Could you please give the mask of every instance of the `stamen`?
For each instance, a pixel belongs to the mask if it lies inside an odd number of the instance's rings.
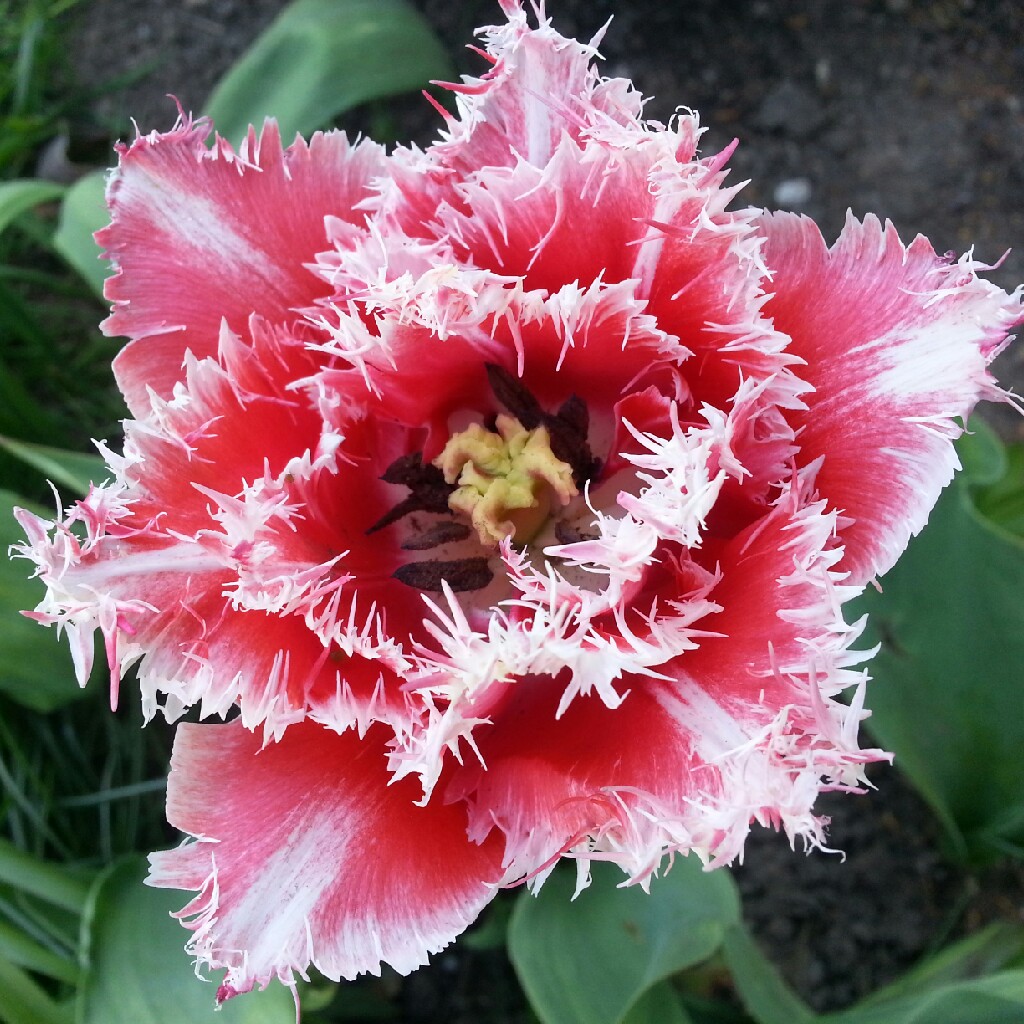
[[[495,397],[528,431],[541,425],[544,418],[544,411],[537,400],[521,381],[496,364],[487,363],[486,370],[488,380]]]
[[[444,561],[440,560],[429,560],[405,564],[397,568],[392,575],[398,581],[419,590],[441,592],[446,582],[453,592],[461,592],[481,589],[489,585],[493,578],[493,573],[488,564],[489,560],[485,557],[473,557],[461,559]]]
[[[406,486],[411,493],[366,530],[366,534],[371,534],[388,526],[410,513],[418,511],[449,514],[449,499],[455,488],[445,482],[443,475],[435,465],[422,463],[422,452],[415,452],[398,458],[388,466],[381,478],[384,482]]]
[[[422,533],[405,541],[401,546],[405,550],[410,550],[414,551],[425,550],[445,544],[464,540],[468,538],[471,532],[470,527],[462,523],[451,521],[443,521],[437,523]]]
[[[580,488],[597,476],[602,462],[592,455],[588,439],[589,415],[586,403],[576,395],[570,396],[554,414],[547,413],[537,400],[521,381],[498,364],[486,364],[488,380],[496,400],[516,418],[529,431],[543,425],[549,433],[551,450],[557,459],[568,464],[572,468],[575,485]]]

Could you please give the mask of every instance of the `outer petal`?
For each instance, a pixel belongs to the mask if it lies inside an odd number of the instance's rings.
[[[151,857],[150,885],[199,891],[181,914],[195,934],[188,946],[199,962],[215,970],[227,968],[219,999],[267,984],[275,976],[289,985],[312,964],[331,979],[379,972],[381,960],[406,974],[453,940],[492,898],[500,872],[501,846],[495,836],[478,845],[467,839],[464,806],[415,805],[420,791],[410,779],[388,787],[383,730],[374,726],[362,741],[351,732],[339,735],[308,723],[290,730],[282,741],[260,750],[260,742],[237,722],[226,725],[183,725],[177,733],[168,790],[168,816],[171,823],[197,837],[195,842]]]
[[[828,250],[814,222],[789,213],[766,215],[760,223],[767,239],[764,256],[771,270],[774,293],[764,308],[778,329],[792,336],[789,351],[807,362],[799,373],[815,390],[805,398],[807,411],[793,413],[802,466],[826,456],[816,482],[822,494],[852,522],[841,534],[847,553],[842,565],[857,583],[887,571],[925,521],[939,494],[958,466],[951,440],[961,432],[954,418],[967,416],[978,399],[999,395],[985,368],[1021,319],[1020,291],[1012,297],[974,275],[980,266],[967,257],[956,263],[937,256],[928,241],[920,236],[905,248],[893,227],[869,216],[862,224],[850,217],[838,241]]]
[[[305,266],[328,244],[323,222],[326,214],[360,225],[363,216],[352,208],[366,195],[367,184],[383,167],[383,151],[371,142],[352,147],[342,133],[320,134],[282,150],[276,124],[269,120],[258,138],[253,130],[237,154],[222,138],[207,150],[208,122],[181,120],[169,133],[143,136],[121,149],[120,164],[107,186],[112,223],[97,235],[117,270],[105,289],[115,308],[103,327],[107,333],[134,339],[116,360],[117,375],[133,413],[140,416],[148,407],[145,384],[166,398],[180,376],[182,357],[188,348],[198,357],[216,354],[221,320],[241,334],[253,312],[277,323],[301,320],[298,312],[328,291]]]
[[[511,167],[520,159],[539,168],[545,166],[565,135],[579,142],[595,128],[637,127],[642,101],[630,82],[623,79],[601,79],[592,64],[599,36],[588,45],[558,35],[538,8],[538,28],[530,31],[526,12],[517,0],[502,4],[509,24],[482,30],[491,67],[480,79],[467,78],[461,83],[447,86],[456,94],[458,117],[447,117],[447,130],[431,148],[425,161],[417,150],[399,150],[395,155],[389,182],[381,184],[385,208],[394,213],[411,235],[433,220],[441,201],[456,203],[457,183],[468,181],[483,168]],[[697,139],[690,138],[691,153]]]
[[[374,430],[347,462],[337,454],[342,438],[328,430],[312,406],[267,376],[276,366],[273,349],[258,360],[260,342],[248,349],[226,330],[221,339],[234,347],[225,367],[211,359],[186,359],[185,379],[170,402],[155,397],[149,418],[127,424],[125,456],[105,453],[119,479],[71,507],[66,519],[48,523],[20,514],[31,542],[21,548],[49,589],[33,616],[69,634],[83,686],[89,674],[93,630],[103,631],[111,671],[114,702],[122,667],[136,662],[146,715],[161,705],[170,719],[200,701],[203,714],[226,714],[236,702],[248,727],[264,722],[270,735],[310,713],[340,730],[378,719],[404,721],[409,715],[407,696],[393,674],[407,666],[400,649],[383,629],[373,606],[405,588],[389,577],[398,563],[392,547],[366,538],[365,528],[386,510],[383,484],[364,447],[386,448],[387,432]],[[408,623],[401,610],[412,605],[414,626],[422,621],[418,601],[405,599],[389,617],[394,629]],[[353,576],[373,578],[359,587],[348,585]],[[84,539],[70,526],[84,524]]]

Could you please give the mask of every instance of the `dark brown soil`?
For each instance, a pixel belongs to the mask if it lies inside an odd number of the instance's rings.
[[[784,836],[758,829],[748,842],[743,866],[733,870],[741,889],[746,921],[793,986],[818,1011],[842,1008],[899,976],[926,952],[935,949],[949,936],[962,931],[966,905],[975,897],[970,877],[943,857],[940,831],[928,808],[894,768],[878,764],[869,773],[877,789],[862,796],[824,794],[815,808],[832,819],[828,844],[842,854],[830,855],[792,851]]]
[[[715,152],[737,137],[741,143],[731,163],[735,180],[752,179],[740,198],[753,205],[802,210],[817,219],[828,239],[838,234],[849,208],[858,216],[871,212],[893,219],[905,240],[924,231],[939,251],[975,248],[976,257],[994,263],[1014,244],[1018,245],[991,277],[1010,288],[1024,278],[1024,9],[1016,0],[736,0],[549,0],[548,11],[563,33],[589,37],[615,15],[601,48],[609,74],[630,76],[650,99],[648,115],[666,121],[678,105],[697,108],[708,128],[703,151]],[[780,836],[755,836],[738,877],[754,930],[800,992],[818,1009],[840,1007],[885,983],[950,935],[995,916],[1022,918],[1024,883],[1019,866],[985,887],[945,861],[929,810],[891,768],[874,775],[878,791],[863,797],[825,797],[822,812],[834,816],[831,840],[847,857],[793,854]],[[172,93],[197,114],[217,78],[283,5],[279,0],[92,0],[81,7],[71,57],[83,82],[95,84],[134,69],[139,80],[98,102],[97,114],[130,135],[129,115],[145,130],[168,127],[176,112],[164,94]],[[515,1019],[521,1005],[508,991],[508,968],[492,954],[454,952],[392,992],[407,1021]],[[417,0],[463,72],[479,73],[481,60],[463,48],[475,26],[501,18],[493,0]],[[427,141],[436,128],[436,115],[415,96],[394,105],[402,134]],[[1001,379],[1024,394],[1024,346],[997,367]],[[996,411],[994,418],[1005,437],[1024,441],[1024,418]],[[364,129],[368,115],[355,111],[342,126]]]

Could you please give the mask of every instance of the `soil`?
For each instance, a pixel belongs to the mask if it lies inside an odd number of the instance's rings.
[[[1013,0],[787,0],[771,3],[760,0],[548,0],[548,12],[562,33],[588,39],[614,14],[601,48],[608,74],[629,76],[651,98],[647,115],[667,122],[678,105],[698,109],[708,129],[702,151],[712,154],[738,137],[732,180],[751,180],[739,199],[751,205],[794,209],[812,215],[830,240],[840,231],[849,208],[858,217],[870,212],[893,219],[905,240],[924,231],[939,251],[969,249],[984,262],[996,263],[1016,244],[990,277],[1010,289],[1024,278],[1024,6]],[[1024,879],[1019,868],[1003,872],[1000,892],[987,891],[943,859],[937,827],[926,807],[892,769],[880,768],[874,776],[878,791],[862,797],[825,796],[821,809],[832,816],[831,842],[847,857],[793,854],[780,836],[754,836],[738,876],[746,914],[759,938],[801,993],[818,1009],[838,1008],[885,983],[960,927],[979,925],[988,914],[1024,918]],[[130,71],[136,80],[96,101],[95,116],[130,136],[129,115],[145,130],[168,127],[175,114],[168,92],[196,113],[219,76],[284,5],[278,0],[91,0],[78,8],[70,57],[81,80],[94,86]],[[487,1000],[507,983],[507,966],[473,953],[440,957],[437,971],[412,976],[399,1001],[408,1020],[500,1020]],[[474,27],[501,19],[496,0],[416,0],[464,73],[480,73],[481,59],[465,49]],[[430,141],[437,118],[419,96],[392,105],[403,138]],[[1024,394],[1024,345],[996,367],[1000,380]],[[1024,418],[999,408],[986,414],[1007,439],[1024,440]],[[354,131],[366,127],[368,114],[359,110],[339,122]]]

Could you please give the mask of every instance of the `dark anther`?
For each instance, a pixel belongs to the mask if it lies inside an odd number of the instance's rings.
[[[386,469],[380,478],[387,483],[404,485],[414,490],[425,484],[429,485],[439,480],[443,481],[443,476],[438,468],[429,463],[425,465],[422,460],[422,452],[414,452],[395,459]]]
[[[542,423],[545,415],[540,404],[520,380],[498,365],[485,363],[489,383],[497,401],[509,411],[528,430],[533,430]]]
[[[465,540],[471,535],[471,529],[467,524],[451,521],[440,521],[422,533],[405,541],[401,546],[404,550],[426,550],[447,543]]]
[[[491,582],[493,575],[486,557],[472,557],[447,561],[436,560],[408,563],[395,570],[392,577],[405,584],[421,591],[442,591],[442,582],[446,582],[454,592],[471,591],[484,588]]]
[[[366,530],[367,535],[373,533],[390,525],[409,513],[420,511],[446,514],[450,513],[448,499],[455,489],[454,485],[447,484],[440,469],[430,464],[423,464],[421,452],[416,452],[398,458],[388,466],[381,478],[384,482],[406,486],[411,493]]]
[[[552,453],[572,468],[574,481],[580,489],[597,475],[601,464],[592,454],[588,441],[589,416],[586,403],[576,395],[571,395],[554,414],[545,412],[538,401],[520,380],[496,364],[485,364],[489,382],[496,399],[529,431],[543,424],[548,429]]]
[[[571,430],[584,440],[586,439],[589,426],[589,413],[585,402],[573,393],[562,405],[554,418],[564,424],[566,429]]]
[[[544,415],[544,424],[549,432],[551,448],[554,455],[572,468],[574,480],[579,488],[596,477],[601,465],[600,460],[593,456],[588,440],[589,415],[586,403],[574,394],[562,404],[557,413]]]

